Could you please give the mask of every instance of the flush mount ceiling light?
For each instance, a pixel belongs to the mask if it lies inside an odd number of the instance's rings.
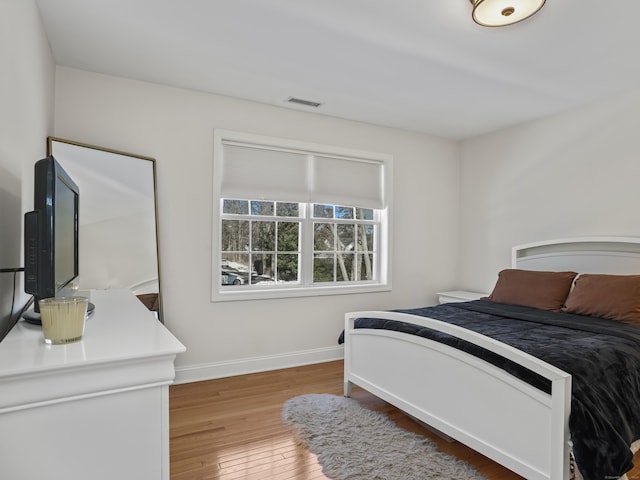
[[[510,25],[521,21],[533,15],[541,9],[545,3],[545,0],[470,0],[473,6],[473,20],[479,25],[492,27]]]

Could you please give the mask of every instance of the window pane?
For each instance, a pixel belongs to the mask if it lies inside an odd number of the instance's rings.
[[[299,260],[299,255],[295,254],[277,254],[277,282],[298,282]]]
[[[356,281],[364,281],[373,280],[373,254],[369,253],[370,254],[356,254],[356,263],[355,267],[356,273]]]
[[[255,201],[251,200],[251,215],[257,215],[274,216],[274,202],[266,201]]]
[[[315,254],[314,257],[314,265],[313,278],[314,282],[333,282],[334,278],[334,254]]]
[[[245,215],[249,213],[249,202],[246,200],[239,200],[223,199],[223,213],[228,214],[245,214]]]
[[[327,223],[314,223],[314,250],[334,250],[334,235],[333,224]]]
[[[353,207],[349,207],[337,206],[335,208],[335,218],[346,219],[353,219],[354,217],[354,211]]]
[[[313,216],[316,218],[333,218],[333,206],[329,205],[314,204],[313,209]]]
[[[373,213],[373,209],[356,208],[356,217],[357,219],[366,220],[373,220],[374,216]]]
[[[338,253],[337,258],[338,267],[337,272],[337,281],[350,281],[354,280],[354,254],[350,253]]]
[[[259,254],[252,254],[253,268],[254,271],[251,279],[251,283],[272,282],[274,281],[275,254],[267,254],[261,253]]]
[[[233,272],[223,269],[221,272],[221,286],[238,285],[243,285],[243,281],[241,276],[237,272]]]
[[[357,250],[362,252],[363,251],[372,251],[374,248],[374,225],[358,225],[358,237]]]
[[[352,251],[355,247],[355,232],[354,225],[346,224],[337,224],[337,230],[338,242],[337,249],[340,250]]]
[[[221,251],[249,251],[249,221],[241,220],[222,220]]]
[[[276,207],[276,215],[279,216],[295,217],[299,217],[299,203],[293,203],[277,202]]]
[[[252,224],[251,250],[255,252],[258,251],[275,251],[275,231],[276,221],[253,221]]]
[[[278,222],[277,227],[278,231],[277,238],[277,252],[295,252],[299,251],[299,223],[295,222]]]
[[[227,253],[222,255],[221,262],[221,285],[225,286],[234,285],[244,285],[249,283],[249,254],[235,253]]]
[[[249,270],[249,254],[243,253],[226,253],[221,256],[221,268],[240,272],[243,274],[247,274]]]

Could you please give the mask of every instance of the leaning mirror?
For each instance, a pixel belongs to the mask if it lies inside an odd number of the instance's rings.
[[[103,289],[128,288],[162,321],[159,259],[158,254],[156,180],[155,159],[52,137],[48,137],[48,154],[53,155],[80,187],[79,220],[79,284],[82,289]]]

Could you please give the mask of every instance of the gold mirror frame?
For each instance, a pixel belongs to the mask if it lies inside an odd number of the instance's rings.
[[[79,284],[81,289],[128,288],[150,309],[157,312],[158,319],[163,323],[161,285],[156,177],[156,164],[153,158],[55,137],[47,137],[47,154],[53,156],[80,187],[80,267]],[[155,263],[155,277],[148,277],[153,273],[153,263]],[[147,217],[153,208],[152,221]],[[134,264],[138,265],[138,270],[129,268]],[[150,162],[137,164],[132,161]],[[152,166],[149,173],[147,165]]]

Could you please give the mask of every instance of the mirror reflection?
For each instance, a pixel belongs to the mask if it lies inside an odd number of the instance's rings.
[[[78,185],[80,189],[79,222],[79,284],[81,289],[104,289],[129,288],[162,321],[157,234],[157,217],[155,183],[155,159],[57,138],[48,137],[48,154],[53,155]]]

